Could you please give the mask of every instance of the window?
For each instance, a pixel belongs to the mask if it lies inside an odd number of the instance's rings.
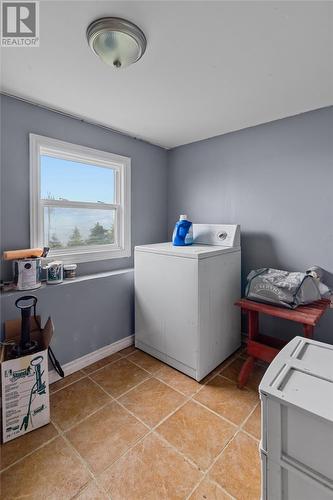
[[[113,258],[126,257],[131,256],[130,235],[130,158],[117,155],[36,135],[30,133],[30,214],[31,246],[36,247],[50,246],[50,256],[69,262],[83,262]]]

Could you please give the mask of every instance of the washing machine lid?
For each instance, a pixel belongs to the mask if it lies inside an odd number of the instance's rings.
[[[148,245],[144,245],[135,247],[135,252],[145,252],[180,257],[184,258],[199,259],[203,259],[222,254],[240,251],[240,247],[235,248],[235,247],[204,245],[199,245],[195,244],[188,246],[173,246],[171,242],[161,243]]]

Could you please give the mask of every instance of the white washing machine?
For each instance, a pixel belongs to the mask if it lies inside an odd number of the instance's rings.
[[[162,243],[135,247],[135,343],[137,347],[199,381],[241,346],[240,310],[234,304],[241,294],[241,266],[240,229],[239,225],[213,225],[193,224],[194,244],[186,247],[175,247],[170,243]]]

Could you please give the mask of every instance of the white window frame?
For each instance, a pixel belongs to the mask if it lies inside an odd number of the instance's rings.
[[[30,154],[30,241],[31,247],[44,247],[44,226],[43,208],[48,205],[64,207],[107,209],[115,210],[115,243],[113,244],[67,248],[63,249],[51,249],[49,256],[66,262],[79,263],[131,256],[131,158],[74,144],[35,134],[29,134]],[[76,202],[61,200],[46,201],[41,199],[40,164],[40,155],[46,155],[77,162],[95,165],[115,170],[115,203],[111,204],[82,202]]]

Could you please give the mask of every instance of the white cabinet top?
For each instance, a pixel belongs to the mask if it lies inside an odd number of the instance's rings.
[[[294,406],[325,419],[333,423],[333,345],[323,343],[301,337],[296,337],[284,347],[272,362],[262,380],[259,389],[261,393],[279,400],[282,404]]]
[[[146,252],[180,257],[185,258],[200,259],[207,258],[226,253],[228,253],[241,250],[238,246],[237,248],[224,246],[203,245],[195,244],[187,246],[173,246],[171,242],[165,242],[167,243],[162,243],[138,246],[134,247],[136,252]]]

